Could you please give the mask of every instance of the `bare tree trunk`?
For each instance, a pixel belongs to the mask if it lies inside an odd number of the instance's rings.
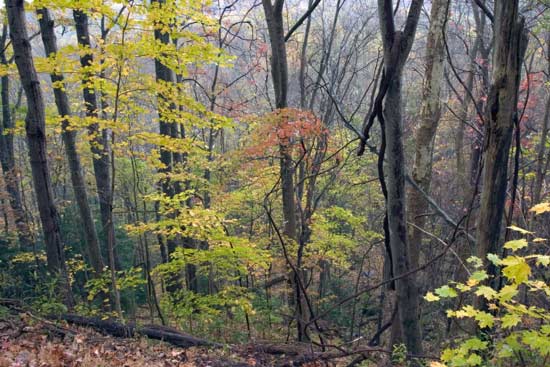
[[[47,159],[45,118],[45,108],[39,81],[34,64],[28,35],[26,27],[24,1],[20,0],[8,0],[6,4],[9,25],[15,60],[26,96],[28,109],[25,121],[25,127],[34,186],[46,248],[48,270],[53,274],[59,277],[59,289],[68,308],[73,306],[73,300],[66,266],[64,249],[59,224],[59,215],[54,201]]]
[[[506,194],[508,164],[514,121],[517,117],[517,109],[518,91],[521,72],[521,65],[527,44],[527,37],[524,26],[524,19],[519,17],[518,10],[518,0],[495,0],[495,32],[493,62],[494,66],[492,80],[485,116],[486,133],[483,151],[483,185],[477,229],[477,251],[476,255],[487,263],[486,257],[488,253],[500,253],[500,239],[502,219]]]
[[[115,239],[114,230],[114,224],[109,220],[110,216],[110,204],[112,200],[111,183],[110,156],[110,144],[107,130],[102,128],[96,123],[91,123],[88,128],[91,139],[90,145],[93,156],[93,166],[100,209],[100,213],[102,226],[102,235],[105,246],[105,252],[108,252],[107,245],[109,238]],[[92,119],[97,119],[99,109],[95,89],[93,86],[92,75],[87,69],[93,64],[93,55],[90,53],[83,53],[80,57],[80,61],[83,72],[82,82],[83,86],[83,97],[85,104],[86,116]],[[78,43],[81,48],[88,51],[91,47],[88,20],[88,15],[83,11],[74,9],[73,14],[75,24]],[[116,243],[114,243],[115,249],[115,260],[118,268],[118,257],[116,254]]]
[[[104,265],[99,244],[98,237],[88,201],[88,196],[79,156],[77,151],[76,142],[76,131],[70,129],[68,119],[71,115],[69,99],[64,88],[64,79],[63,75],[53,72],[50,75],[54,89],[54,96],[59,115],[62,117],[62,136],[69,165],[71,180],[74,192],[85,234],[85,239],[90,262],[97,276],[102,272]],[[54,21],[51,17],[47,8],[37,10],[40,26],[41,35],[46,53],[46,57],[57,54],[57,48],[56,37],[54,31]]]
[[[403,31],[396,31],[391,0],[378,0],[378,10],[384,50],[384,76],[377,99],[378,103],[383,103],[383,111],[379,111],[380,105],[376,107],[376,113],[383,126],[386,146],[384,150],[386,155],[385,166],[387,195],[386,202],[388,225],[389,245],[391,252],[393,275],[397,277],[408,272],[412,269],[410,248],[408,244],[405,183],[405,164],[403,143],[402,110],[402,79],[403,69],[413,44],[422,6],[424,0],[413,0],[410,5],[406,23]],[[397,297],[399,323],[403,339],[408,351],[413,354],[422,354],[422,341],[420,329],[419,310],[419,295],[416,280],[416,276],[414,274],[395,280],[395,286]]]
[[[539,204],[542,198],[541,194],[544,178],[546,173],[544,168],[545,166],[546,146],[550,122],[550,95],[549,95],[546,102],[543,122],[543,126],[541,134],[541,138],[537,152],[536,170],[535,171],[536,175],[533,193],[533,204]],[[547,38],[547,56],[548,70],[550,73],[550,35]]]
[[[277,109],[283,109],[288,107],[287,97],[288,93],[288,68],[284,30],[283,13],[284,0],[275,0],[274,4],[269,0],[262,0],[263,7],[268,29],[271,47],[271,71]],[[283,233],[288,237],[296,241],[299,241],[298,235],[295,199],[294,166],[289,145],[282,142],[279,146],[280,160],[280,172],[282,192],[283,220]],[[307,325],[308,314],[302,290],[299,285],[301,274],[300,264],[298,263],[297,273],[290,276],[292,286],[294,293],[293,299],[297,324],[297,336],[299,341],[308,340]]]
[[[262,0],[271,44],[271,72],[276,101],[276,109],[282,109],[288,107],[287,95],[288,93],[288,68],[285,42],[284,37],[283,15],[282,13],[284,0],[276,0],[275,4],[271,4],[271,0]],[[282,188],[283,204],[284,234],[293,239],[297,240],[297,224],[294,197],[294,174],[293,161],[287,146],[281,144],[280,149],[281,158],[280,161],[280,169]]]
[[[444,35],[450,0],[433,0],[430,18],[431,20],[426,47],[426,59],[422,106],[419,125],[415,138],[415,153],[412,177],[425,193],[430,193],[434,144],[435,137],[441,114],[441,105],[440,101],[441,87],[443,77],[445,57],[444,48]],[[412,189],[408,191],[409,215],[410,221],[415,225],[411,230],[409,239],[410,251],[410,265],[414,268],[419,267],[419,257],[423,235],[421,230],[424,226],[428,204],[418,190]]]
[[[33,248],[33,241],[27,217],[23,207],[19,184],[18,171],[15,164],[15,157],[13,139],[13,133],[6,133],[5,130],[14,128],[14,123],[11,114],[9,100],[9,75],[6,74],[1,76],[1,87],[2,117],[3,121],[0,125],[0,161],[4,175],[4,181],[9,198],[9,203],[14,216],[15,225],[17,230],[18,239],[21,249],[29,251]],[[7,67],[8,63],[5,52],[8,33],[7,26],[8,25],[4,24],[0,41],[0,62]]]

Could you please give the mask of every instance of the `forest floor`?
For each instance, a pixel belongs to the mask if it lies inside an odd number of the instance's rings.
[[[175,347],[169,344],[145,338],[121,338],[103,335],[89,328],[51,322],[28,313],[20,313],[0,316],[0,367],[106,367],[110,366],[125,367],[181,367],[188,366],[221,367],[270,366],[325,366],[328,364],[317,362],[301,363],[295,364],[297,355],[276,355],[264,352],[254,344],[211,349],[198,347],[186,348]],[[346,363],[341,364],[332,359],[330,366],[347,365]]]

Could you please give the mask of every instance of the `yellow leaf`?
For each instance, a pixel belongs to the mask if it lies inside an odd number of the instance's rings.
[[[428,292],[424,297],[425,300],[429,302],[434,302],[440,300],[440,297],[436,295],[431,292]]]
[[[518,293],[517,286],[515,285],[505,285],[500,291],[498,297],[501,302],[510,300]]]
[[[509,241],[504,244],[504,248],[509,249],[513,251],[517,251],[519,249],[524,248],[528,246],[528,244],[527,240],[523,239],[518,239],[520,240],[515,240]]]
[[[514,256],[510,256],[502,260],[503,266],[504,264],[503,273],[508,279],[514,280],[516,284],[521,283],[526,281],[531,273],[531,268],[526,262],[525,258]]]
[[[494,299],[497,294],[497,292],[493,289],[487,286],[480,286],[476,291],[475,293],[476,295],[485,297],[488,300]]]
[[[547,212],[550,212],[550,203],[546,202],[547,203],[541,203],[536,205],[529,210],[533,212],[537,215]]]
[[[514,231],[524,234],[534,234],[534,232],[529,231],[522,228],[518,227],[514,225],[513,225],[506,227]]]

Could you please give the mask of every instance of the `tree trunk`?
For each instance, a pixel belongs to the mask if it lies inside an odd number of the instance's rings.
[[[273,6],[270,0],[262,0],[265,15],[268,27],[269,36],[271,45],[271,70],[273,86],[275,94],[276,109],[283,109],[288,107],[287,94],[288,96],[288,69],[282,11],[285,0],[277,0]],[[294,164],[288,147],[282,144],[280,146],[280,170],[282,190],[283,213],[284,227],[283,225],[284,234],[295,240],[297,239],[297,224],[294,197]]]
[[[9,100],[9,75],[6,74],[1,76],[1,87],[2,117],[3,121],[0,125],[0,161],[4,175],[4,181],[9,198],[9,204],[14,215],[14,219],[18,237],[19,244],[22,250],[29,251],[33,248],[33,241],[27,217],[24,210],[19,185],[18,171],[15,164],[15,157],[13,139],[13,133],[6,133],[5,130],[14,128],[14,124],[11,114]],[[0,41],[0,62],[7,67],[8,63],[5,52],[8,33],[6,24],[4,24]]]
[[[514,122],[517,118],[517,109],[518,91],[521,72],[521,65],[527,44],[527,37],[524,27],[524,19],[520,18],[518,12],[518,0],[495,0],[495,32],[492,83],[488,97],[485,116],[486,133],[483,150],[483,186],[480,203],[480,209],[477,228],[477,248],[476,255],[488,264],[486,257],[488,253],[500,253],[500,239],[502,218],[506,196],[508,163]]]
[[[450,0],[433,0],[430,18],[431,20],[426,47],[425,81],[424,81],[422,106],[420,118],[420,123],[415,136],[415,153],[412,177],[425,193],[430,193],[434,144],[435,136],[441,114],[441,107],[440,98],[445,59],[443,33],[444,33]],[[418,190],[412,189],[408,192],[409,217],[414,226],[411,230],[409,239],[410,251],[410,265],[414,268],[419,267],[419,255],[421,251],[423,234],[421,230],[424,226],[428,204]]]
[[[546,172],[545,171],[545,166],[546,146],[550,122],[550,95],[549,95],[546,102],[541,135],[541,139],[537,151],[537,157],[535,175],[536,173],[533,194],[533,204],[537,204],[541,202],[542,198],[542,188]],[[547,38],[547,55],[548,71],[550,74],[550,35]]]
[[[423,2],[422,0],[412,0],[405,26],[403,31],[396,31],[393,12],[392,0],[378,0],[378,10],[384,50],[384,76],[377,99],[383,98],[383,111],[377,111],[378,117],[381,121],[385,138],[385,167],[387,195],[386,204],[388,227],[386,234],[389,238],[389,248],[391,252],[393,275],[398,277],[412,270],[410,248],[408,243],[407,226],[405,180],[405,165],[403,141],[402,112],[402,81],[403,69],[413,44]],[[397,296],[398,318],[403,340],[409,353],[416,354],[422,354],[422,341],[420,329],[419,310],[419,296],[415,274],[400,278],[395,281],[395,287]]]
[[[269,0],[262,0],[263,7],[268,29],[271,47],[271,70],[273,86],[275,94],[275,107],[280,110],[288,107],[287,97],[288,93],[288,68],[284,30],[283,14],[284,0],[275,0],[274,4]],[[281,143],[279,147],[280,159],[280,171],[282,194],[283,218],[283,233],[292,240],[299,241],[298,235],[295,200],[294,163],[292,158],[290,145]],[[300,279],[302,273],[299,267],[296,274],[292,274],[289,278],[293,289],[293,298],[297,327],[297,336],[299,341],[308,340],[307,326],[308,314],[302,290],[299,285]]]
[[[160,160],[163,166],[158,172],[166,175],[158,182],[163,194],[170,198],[182,192],[182,187],[181,182],[174,181],[170,179],[170,175],[176,166],[183,167],[186,159],[184,154],[173,152],[160,145]],[[170,116],[177,112],[177,107],[173,102],[169,101],[160,91],[157,95],[157,110],[159,117],[159,133],[164,136],[175,139],[179,139],[184,137],[184,132],[175,121],[170,121]],[[174,71],[162,63],[159,59],[155,59],[155,75],[157,83],[161,84],[175,84],[177,80],[175,76]],[[176,238],[166,238],[167,257],[176,250],[177,246],[182,244],[186,248],[195,248],[195,241],[191,238],[186,238],[182,240],[181,235]],[[185,269],[185,278],[188,289],[194,292],[198,292],[198,281],[196,267],[194,264],[186,264]],[[161,22],[155,27],[154,36],[156,41],[166,45],[170,44],[170,35],[162,29],[167,25]],[[172,292],[181,289],[180,277],[175,277],[170,280],[167,286],[167,290]],[[165,0],[152,0],[161,7],[165,4]],[[188,204],[190,208],[192,204],[189,199]]]
[[[85,235],[85,241],[87,245],[87,250],[91,264],[97,276],[102,272],[104,265],[95,226],[88,201],[88,196],[79,156],[77,151],[76,142],[76,131],[70,129],[70,123],[69,118],[71,114],[69,99],[64,88],[64,76],[53,71],[50,75],[54,90],[55,101],[59,115],[62,117],[62,136],[69,165],[70,175],[75,197],[78,207]],[[54,31],[54,21],[51,17],[47,8],[37,10],[40,26],[41,35],[46,53],[46,56],[57,55],[57,50],[56,37]]]
[[[27,101],[27,114],[25,120],[25,127],[34,186],[46,248],[48,270],[54,275],[59,277],[59,289],[68,308],[73,306],[73,300],[66,266],[64,250],[59,224],[60,218],[54,201],[47,159],[45,118],[45,108],[39,81],[32,57],[31,47],[26,27],[24,0],[7,0],[6,5],[9,25],[15,60],[26,97]]]
[[[90,146],[93,157],[93,166],[99,203],[102,228],[102,235],[104,243],[105,253],[107,253],[107,243],[109,238],[115,238],[114,231],[114,224],[110,220],[110,204],[112,200],[110,162],[110,146],[108,130],[101,128],[97,122],[91,122],[88,127],[89,134],[91,138]],[[83,97],[85,104],[86,116],[93,120],[97,120],[99,109],[91,73],[87,70],[93,63],[93,55],[90,53],[85,53],[80,56],[80,61],[83,72],[82,80],[83,90]],[[73,16],[75,23],[77,38],[79,46],[85,50],[89,50],[91,46],[87,14],[83,11],[79,10],[73,10]],[[115,260],[118,269],[120,267],[118,257],[115,250]]]

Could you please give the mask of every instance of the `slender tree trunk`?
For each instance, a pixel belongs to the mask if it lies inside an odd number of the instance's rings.
[[[495,0],[495,32],[492,83],[488,97],[485,117],[486,133],[483,150],[483,186],[480,203],[480,209],[477,228],[477,248],[476,255],[488,264],[486,257],[488,253],[500,253],[501,246],[500,241],[501,227],[506,195],[508,163],[514,123],[517,118],[517,105],[519,84],[521,72],[521,65],[527,44],[527,37],[524,26],[524,19],[519,17],[518,10],[518,0]]]
[[[91,140],[90,144],[93,157],[93,166],[99,203],[102,228],[102,235],[104,243],[105,253],[108,253],[107,244],[110,238],[115,239],[114,230],[114,223],[110,223],[110,202],[112,201],[110,160],[110,144],[107,129],[102,129],[98,123],[93,122],[89,124],[88,130]],[[88,69],[93,63],[93,56],[90,51],[80,56],[80,61],[83,72],[82,82],[83,88],[83,97],[85,104],[86,116],[93,120],[97,120],[99,108],[91,73]],[[91,44],[87,14],[83,11],[79,10],[73,10],[73,16],[75,23],[77,38],[79,46],[84,50],[90,50]],[[115,261],[119,267],[115,244]]]
[[[283,14],[284,0],[275,0],[274,4],[269,0],[262,0],[271,46],[271,71],[277,109],[283,109],[288,107],[288,68],[284,29]],[[283,218],[283,233],[288,237],[296,241],[299,241],[298,235],[295,199],[294,168],[290,145],[281,143],[279,147],[280,159],[280,171],[282,194]],[[297,324],[297,336],[299,341],[308,340],[307,325],[308,314],[303,293],[299,286],[301,273],[299,267],[297,273],[290,276],[292,286],[294,293],[293,299]]]
[[[419,126],[416,132],[414,165],[412,172],[412,177],[425,193],[430,193],[434,144],[435,137],[441,114],[440,94],[444,70],[445,55],[443,34],[447,18],[450,0],[433,0],[430,18],[431,19],[426,48],[426,59],[422,106]],[[414,268],[419,267],[419,256],[421,249],[423,234],[421,230],[424,226],[428,204],[418,190],[413,189],[408,192],[409,214],[410,221],[415,225],[410,232],[409,242],[410,248],[410,265]]]
[[[76,142],[76,131],[70,129],[70,123],[69,118],[71,114],[69,99],[65,91],[64,76],[54,72],[50,74],[54,90],[55,101],[59,114],[62,118],[62,136],[69,165],[70,175],[75,197],[78,207],[85,235],[85,239],[90,262],[97,276],[102,272],[104,265],[94,222],[88,200],[88,196],[79,156],[77,151]],[[56,55],[57,51],[56,37],[54,31],[54,21],[51,17],[47,8],[37,10],[40,26],[41,35],[45,50],[47,56]]]
[[[413,44],[423,2],[422,0],[413,0],[410,5],[406,23],[403,31],[396,31],[392,0],[378,0],[378,10],[384,49],[384,79],[380,87],[382,92],[385,88],[385,97],[383,101],[383,111],[378,111],[378,116],[382,123],[385,140],[385,167],[387,195],[386,200],[387,219],[388,223],[386,235],[389,236],[389,246],[391,253],[393,275],[397,277],[412,270],[410,248],[408,243],[405,180],[405,163],[403,141],[402,100],[402,81],[403,69]],[[416,280],[416,274],[397,279],[395,283],[400,331],[408,352],[414,354],[422,354],[422,341],[420,329],[419,310],[419,295]],[[396,341],[395,337],[391,338]]]
[[[54,201],[47,158],[46,140],[45,109],[40,83],[33,61],[31,47],[26,27],[24,0],[7,0],[6,5],[9,25],[15,59],[19,74],[27,99],[27,113],[25,121],[25,127],[34,186],[46,248],[48,270],[53,274],[59,277],[59,288],[65,303],[69,307],[73,307],[73,300],[66,266],[64,249],[59,224],[60,218]]]
[[[311,21],[312,17],[310,15],[306,22],[306,26],[301,50],[300,59],[299,83],[300,89],[300,108],[305,109],[307,104],[306,95],[306,80],[307,58],[307,51],[311,26]],[[309,0],[309,4],[308,7],[311,7],[313,3],[313,0]]]
[[[541,202],[542,196],[542,188],[546,172],[544,168],[545,166],[546,146],[550,122],[550,94],[549,94],[546,101],[541,138],[537,152],[537,157],[535,175],[536,173],[533,194],[533,204],[537,204]],[[547,38],[547,54],[548,72],[550,72],[550,35]]]
[[[9,100],[9,75],[2,75],[0,80],[1,86],[2,116],[2,122],[0,125],[0,161],[4,175],[4,181],[9,198],[9,203],[14,216],[15,225],[17,232],[19,244],[22,250],[29,251],[33,248],[33,241],[29,223],[23,207],[19,184],[18,171],[15,164],[15,157],[13,140],[14,138],[12,133],[6,133],[5,129],[10,129],[14,128],[14,123],[11,114]],[[8,25],[4,24],[0,41],[0,62],[7,67],[8,63],[5,52],[8,33],[7,26]]]
[[[284,30],[282,9],[284,4],[284,0],[276,0],[274,6],[270,0],[262,0],[267,23],[271,46],[271,71],[277,109],[283,109],[288,107],[287,94],[288,96],[288,69],[286,49],[286,45],[284,39]],[[294,197],[294,164],[288,146],[280,144],[280,168],[283,202],[284,234],[295,240],[297,239],[297,224]]]
[[[177,194],[182,192],[181,183],[170,179],[170,173],[174,171],[174,167],[177,165],[183,166],[184,160],[184,156],[178,153],[174,153],[160,145],[160,160],[163,167],[158,171],[164,175],[159,183],[162,193],[169,198],[173,198]],[[166,97],[163,93],[159,92],[157,95],[157,110],[159,117],[159,133],[164,136],[176,139],[183,137],[178,128],[178,124],[174,121],[170,121],[170,115],[176,113],[177,107],[173,102],[168,101]],[[160,85],[167,84],[175,84],[176,80],[174,72],[167,66],[162,63],[160,59],[155,59],[155,74],[156,80]],[[198,292],[198,281],[196,273],[196,267],[192,264],[186,264],[186,281],[189,291]],[[166,23],[160,23],[155,27],[154,36],[156,41],[166,45],[170,45],[170,35],[162,29]],[[167,256],[174,252],[178,246],[178,239],[174,238],[165,238],[166,246]],[[167,289],[171,292],[181,289],[180,277],[173,277],[169,282]],[[193,248],[194,242],[190,237],[183,240],[185,248]],[[161,7],[165,4],[165,0],[152,0]]]

